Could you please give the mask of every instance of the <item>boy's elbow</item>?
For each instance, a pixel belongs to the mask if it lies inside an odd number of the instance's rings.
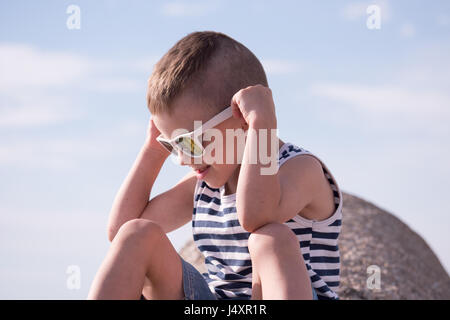
[[[108,226],[107,229],[107,233],[108,241],[111,242],[112,242],[112,241],[114,238],[116,233]]]
[[[259,221],[255,216],[245,215],[238,219],[241,225],[244,230],[251,233],[253,232],[265,224],[263,221]]]
[[[251,224],[247,222],[240,222],[241,225],[244,230],[251,233],[252,232],[255,230],[254,226]]]
[[[268,223],[277,222],[277,217],[273,214],[279,210],[274,208],[275,209],[268,208],[268,205],[260,206],[262,205],[252,206],[245,206],[247,207],[237,205],[238,219],[240,224],[244,230],[251,233]]]
[[[119,229],[120,228],[113,224],[108,224],[107,227],[107,236],[109,241],[112,242],[116,235]]]
[[[244,230],[251,233],[265,225],[269,223],[276,222],[280,222],[277,221],[277,217],[273,215],[271,210],[264,210],[261,209],[249,211],[245,214],[238,214],[238,219],[240,224]]]

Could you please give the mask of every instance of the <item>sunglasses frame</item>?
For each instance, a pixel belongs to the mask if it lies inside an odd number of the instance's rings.
[[[202,143],[198,138],[206,131],[212,128],[226,120],[232,116],[232,108],[233,107],[229,106],[216,115],[201,126],[195,130],[187,133],[182,134],[177,136],[172,139],[167,139],[162,137],[161,133],[156,139],[161,145],[174,155],[178,156],[177,150],[181,151],[185,154],[192,158],[198,158],[203,156],[205,149]],[[195,142],[196,146],[199,147],[201,151],[201,155],[194,155],[187,151],[183,148],[178,146],[178,145],[175,141],[183,137],[188,137]],[[164,143],[168,143],[172,146],[172,150],[169,150]]]

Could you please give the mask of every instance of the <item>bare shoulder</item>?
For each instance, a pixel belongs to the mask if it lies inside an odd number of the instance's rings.
[[[301,154],[289,159],[280,167],[279,171],[280,183],[282,187],[282,192],[287,193],[290,197],[300,199],[301,205],[297,214],[307,219],[319,221],[327,218],[333,214],[334,204],[334,200],[332,190],[330,185],[324,174],[321,162],[315,156],[308,154]]]
[[[279,170],[280,178],[289,180],[293,179],[297,180],[299,177],[311,179],[311,181],[307,181],[310,183],[320,178],[322,174],[322,166],[319,160],[313,156],[308,154],[302,154],[296,156],[289,159],[281,166]]]

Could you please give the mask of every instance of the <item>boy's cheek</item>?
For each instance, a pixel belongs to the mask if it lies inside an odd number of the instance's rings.
[[[211,173],[210,178],[213,179],[219,183],[224,184],[231,178],[237,167],[237,165],[233,164],[217,164],[219,165],[214,165],[210,168],[213,169],[210,173]]]
[[[205,148],[205,163],[210,164],[239,164],[241,163],[246,143],[246,132],[240,128],[235,128],[233,129],[228,129],[224,131],[220,131],[220,134],[211,137],[208,141],[202,140],[203,147]]]

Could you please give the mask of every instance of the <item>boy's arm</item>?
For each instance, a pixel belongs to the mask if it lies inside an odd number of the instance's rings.
[[[177,229],[191,220],[193,211],[193,201],[194,191],[197,180],[195,172],[191,171],[186,174],[174,187],[154,197],[149,201],[140,217],[141,218],[151,220],[157,223],[167,233]]]
[[[146,140],[125,180],[122,184],[114,200],[110,213],[108,225],[108,238],[112,242],[120,227],[127,221],[138,218],[143,218],[155,221],[167,232],[171,231],[188,222],[191,216],[193,207],[193,196],[196,180],[195,173],[191,172],[181,179],[179,183],[169,190],[153,198],[149,201],[151,190],[163,164],[170,153],[161,146],[155,139],[160,133],[151,119],[150,121]]]
[[[239,90],[232,98],[233,115],[238,118],[243,118],[248,126],[248,133],[245,145],[243,158],[238,179],[236,202],[239,222],[244,229],[251,232],[268,223],[273,222],[284,223],[298,213],[311,202],[317,191],[318,171],[311,159],[300,159],[305,163],[299,164],[297,159],[293,159],[287,163],[274,174],[262,175],[263,169],[267,167],[261,163],[259,155],[259,135],[263,130],[268,134],[266,150],[276,149],[275,152],[270,152],[270,162],[276,164],[278,160],[278,149],[272,147],[271,140],[278,141],[276,136],[273,140],[269,137],[276,131],[277,123],[271,89],[261,85],[255,85]],[[288,163],[294,163],[294,167]],[[257,156],[251,154],[255,152]]]
[[[267,166],[261,165],[259,158],[256,164],[249,164],[246,154],[252,150],[252,145],[257,143],[257,135],[248,135],[244,152],[244,156],[240,171],[237,192],[237,209],[240,222],[244,229],[251,232],[264,225],[273,222],[284,223],[296,215],[312,201],[314,196],[317,192],[320,179],[321,170],[321,166],[316,160],[309,156],[298,156],[288,161],[280,168],[276,174],[268,175],[262,175],[260,169]],[[271,126],[261,124],[251,124],[249,128],[267,128]],[[270,150],[270,139],[268,139],[268,145],[266,150]]]
[[[146,142],[141,149],[130,171],[121,186],[113,202],[109,217],[108,228],[108,237],[111,242],[121,226],[128,221],[139,217],[142,213],[147,205],[152,187],[167,156],[160,151],[152,147]]]

